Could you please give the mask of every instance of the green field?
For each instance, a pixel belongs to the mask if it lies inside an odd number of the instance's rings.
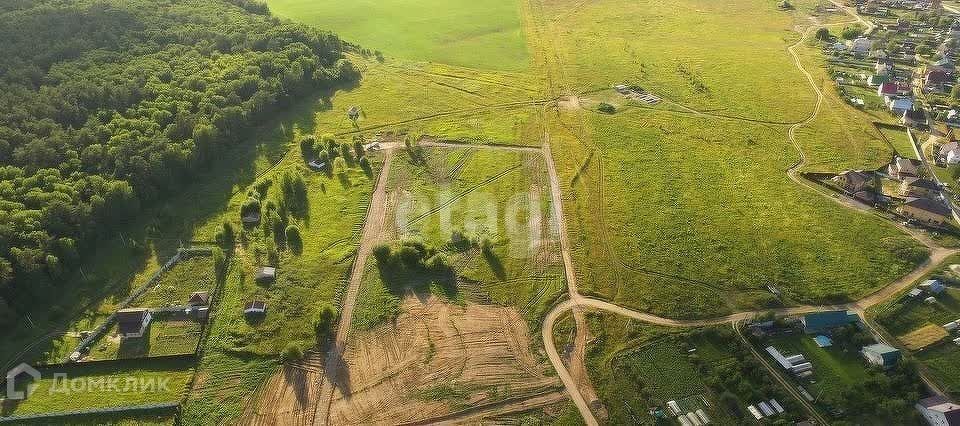
[[[456,273],[456,286],[450,287],[421,275],[386,276],[372,258],[367,266],[353,323],[360,328],[368,328],[396,315],[406,288],[428,290],[458,302],[491,303],[516,306],[531,324],[537,323],[563,289],[563,276],[557,251],[556,230],[553,226],[549,187],[542,155],[535,151],[530,152],[468,148],[417,148],[398,152],[387,181],[387,190],[399,200],[387,214],[387,242],[415,239],[445,254]],[[489,242],[488,250],[481,247],[484,240]]]
[[[881,132],[891,144],[898,155],[905,158],[917,159],[916,151],[913,147],[904,129],[899,129],[884,127],[880,127]]]
[[[519,0],[499,0],[480,2],[465,0],[364,0],[346,3],[329,0],[267,0],[271,10],[275,14],[336,32],[344,39],[361,45],[366,48],[380,50],[386,55],[417,61],[427,61],[489,69],[514,71],[527,69],[529,62],[519,11]]]
[[[89,409],[171,402],[178,402],[184,394],[187,384],[193,375],[193,359],[175,359],[171,360],[129,361],[113,364],[103,364],[81,365],[51,369],[41,369],[41,379],[33,382],[36,386],[31,394],[24,400],[18,403],[6,402],[3,407],[3,415],[19,415]],[[66,390],[62,380],[55,379],[55,374],[67,374]],[[137,380],[137,388],[130,384],[130,380]],[[110,387],[111,382],[116,385]]]
[[[569,184],[577,202],[565,206],[577,267],[584,279],[580,289],[645,310],[668,316],[708,316],[781,304],[847,300],[861,297],[909,271],[926,256],[923,247],[882,220],[872,215],[853,213],[797,185],[785,175],[796,153],[777,128],[718,120],[706,120],[673,113],[633,110],[610,116],[581,116],[594,130],[592,147],[583,146],[560,128],[554,134],[555,154],[562,184]],[[779,302],[765,289],[767,284],[775,284],[786,296]]]

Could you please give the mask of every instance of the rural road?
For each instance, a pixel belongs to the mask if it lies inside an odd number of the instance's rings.
[[[384,159],[364,222],[361,238],[357,252],[350,274],[350,279],[342,305],[340,318],[335,339],[327,355],[325,363],[325,372],[320,379],[320,395],[314,416],[314,425],[323,425],[327,423],[334,389],[333,380],[337,378],[342,367],[342,356],[346,347],[354,309],[362,280],[365,263],[375,244],[379,241],[385,220],[386,210],[386,183],[389,176],[391,163],[393,159],[394,145],[385,144],[384,151]]]

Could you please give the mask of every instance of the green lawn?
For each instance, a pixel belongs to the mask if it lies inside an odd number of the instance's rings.
[[[644,110],[626,110],[613,115],[564,116],[570,120],[583,119],[592,127],[593,150],[578,142],[582,137],[558,126],[549,130],[562,186],[569,186],[565,211],[582,290],[660,315],[689,317],[706,316],[791,303],[816,303],[860,298],[904,274],[925,258],[925,248],[884,220],[870,214],[852,212],[791,181],[785,173],[797,156],[781,128]],[[783,302],[776,301],[765,286],[775,284],[786,296]]]
[[[464,0],[362,0],[350,2],[339,2],[331,0],[268,0],[271,11],[278,15],[336,32],[343,39],[360,44],[365,48],[381,50],[385,55],[420,61],[429,61],[481,68],[513,71],[526,69],[529,63],[520,17],[520,2],[516,0],[499,0],[480,2]]]
[[[3,408],[3,415],[17,415],[149,404],[153,403],[178,402],[184,394],[187,384],[193,375],[192,360],[173,360],[129,361],[118,363],[80,365],[55,369],[41,369],[41,379],[32,383],[37,385],[27,399],[18,404],[6,403]],[[68,381],[64,392],[64,382],[55,380],[55,374],[66,374]],[[137,386],[131,385],[133,379],[137,381]],[[112,388],[109,383],[115,384]]]
[[[893,146],[897,154],[904,158],[917,159],[916,151],[912,146],[910,141],[904,129],[897,129],[885,127],[880,127],[880,131]]]
[[[948,392],[955,397],[960,396],[960,370],[956,367],[960,361],[960,347],[951,342],[947,341],[916,354],[916,357],[927,369],[944,388]]]

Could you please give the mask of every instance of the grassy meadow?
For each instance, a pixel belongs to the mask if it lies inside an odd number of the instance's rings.
[[[914,268],[926,255],[923,247],[876,216],[851,212],[795,184],[784,172],[797,158],[793,147],[783,141],[784,129],[763,125],[749,125],[729,120],[706,120],[682,114],[631,109],[611,116],[586,113],[561,117],[574,122],[581,119],[592,134],[592,147],[574,132],[586,130],[570,126],[557,129],[552,138],[562,185],[569,185],[571,202],[564,207],[582,290],[660,315],[690,317],[707,316],[792,303],[811,303],[854,299],[863,296]],[[765,287],[772,283],[784,293],[784,300],[776,300]]]
[[[268,0],[271,11],[277,15],[336,32],[342,38],[370,49],[380,50],[385,55],[416,61],[430,61],[486,69],[514,71],[527,69],[529,60],[521,24],[518,0],[497,0],[481,2],[465,0],[363,0],[345,3],[329,0]]]

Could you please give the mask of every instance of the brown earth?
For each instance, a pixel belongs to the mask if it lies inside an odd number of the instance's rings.
[[[382,325],[372,330],[359,333],[348,344],[344,356],[343,376],[339,378],[330,410],[330,424],[383,424],[428,423],[455,419],[459,413],[474,420],[477,413],[489,408],[490,413],[504,414],[497,407],[518,405],[525,410],[532,409],[522,401],[536,401],[545,405],[556,403],[560,382],[554,377],[546,376],[550,365],[538,361],[530,351],[531,340],[526,323],[515,309],[496,306],[471,304],[464,307],[451,304],[434,297],[420,298],[410,295],[403,301],[403,311],[394,323]]]

